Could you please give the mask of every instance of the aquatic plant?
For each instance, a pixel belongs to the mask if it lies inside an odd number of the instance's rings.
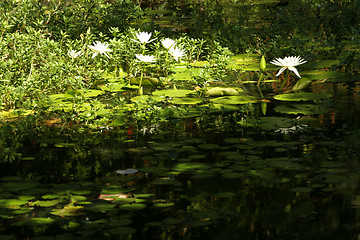
[[[260,85],[261,79],[262,81],[263,76],[266,71],[266,61],[264,55],[262,55],[260,60],[259,69],[261,73],[261,74],[258,81],[257,85]]]
[[[92,56],[92,58],[96,57],[99,54],[103,54],[109,58],[110,60],[110,56],[106,53],[108,52],[112,52],[112,50],[108,48],[108,44],[107,43],[103,43],[99,41],[96,41],[93,45],[89,45],[89,48],[95,53]]]
[[[270,62],[271,63],[278,66],[282,66],[276,76],[278,76],[283,72],[286,70],[285,77],[279,90],[278,91],[280,92],[285,84],[285,83],[287,80],[289,72],[290,71],[294,72],[300,79],[301,77],[296,68],[294,67],[305,63],[308,62],[299,56],[297,57],[292,56],[290,57],[286,57],[282,59],[283,58],[277,58]]]

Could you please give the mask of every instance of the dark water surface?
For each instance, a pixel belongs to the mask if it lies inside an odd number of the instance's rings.
[[[153,134],[135,135],[130,129],[125,137],[115,133],[97,142],[81,143],[74,141],[68,136],[54,139],[50,137],[40,143],[26,145],[23,149],[21,160],[1,162],[0,239],[306,239],[359,239],[360,234],[359,155],[359,107],[357,86],[350,88],[341,84],[328,84],[319,88],[313,87],[313,92],[330,92],[336,97],[326,101],[329,111],[323,114],[299,116],[307,121],[290,131],[285,128],[267,131],[257,128],[242,128],[234,124],[231,128],[203,131],[191,120],[185,121],[183,130],[157,129]],[[269,106],[269,116],[286,116],[272,111],[276,104]]]

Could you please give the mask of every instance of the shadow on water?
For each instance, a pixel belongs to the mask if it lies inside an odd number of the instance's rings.
[[[61,136],[53,137],[48,133],[35,141],[22,139],[24,146],[16,159],[2,162],[0,187],[2,194],[0,201],[1,236],[7,239],[217,239],[357,239],[360,198],[358,193],[359,171],[359,106],[359,85],[332,84],[312,85],[312,92],[333,94],[333,98],[323,101],[330,111],[319,114],[299,115],[301,122],[295,127],[264,127],[244,128],[235,124],[225,129],[202,130],[193,119],[184,120],[180,128],[171,129],[171,125],[143,134],[135,135],[130,128],[126,133],[107,132],[78,136]],[[280,102],[269,106],[269,117],[284,117],[288,115],[273,110]]]

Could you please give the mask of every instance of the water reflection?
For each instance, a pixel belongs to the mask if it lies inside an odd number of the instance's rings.
[[[163,129],[164,133],[131,135],[114,133],[104,135],[91,141],[64,141],[64,139],[37,139],[39,144],[28,144],[21,150],[22,160],[3,163],[1,185],[2,197],[0,201],[1,225],[0,231],[3,236],[25,238],[41,236],[46,237],[57,235],[65,237],[88,239],[244,239],[356,239],[358,235],[359,177],[358,151],[359,135],[358,85],[348,88],[341,84],[324,84],[320,87],[312,85],[312,92],[332,93],[335,97],[325,103],[331,108],[328,113],[311,116],[301,116],[312,120],[304,131],[286,134],[274,131],[266,131],[255,128],[243,129],[234,125],[230,131],[218,130],[202,132],[192,120],[185,121],[182,127],[173,130]],[[116,171],[125,169],[137,169],[132,172]],[[270,110],[273,115],[282,115]]]

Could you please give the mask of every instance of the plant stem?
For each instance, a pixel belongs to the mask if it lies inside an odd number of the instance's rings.
[[[278,91],[278,93],[281,91],[285,84],[287,80],[289,72],[289,69],[287,69],[286,72],[284,79],[280,88]]]
[[[144,69],[143,71],[142,69],[141,74],[139,85],[139,89],[141,87],[144,73]]]
[[[262,71],[258,81],[257,86],[259,86],[261,81],[263,77],[263,73]]]

